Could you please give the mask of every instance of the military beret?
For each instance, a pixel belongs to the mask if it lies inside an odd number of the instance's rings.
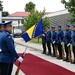
[[[69,27],[71,26],[67,24],[64,26]]]
[[[11,26],[12,26],[12,21],[11,20],[3,24],[6,26],[6,25]]]

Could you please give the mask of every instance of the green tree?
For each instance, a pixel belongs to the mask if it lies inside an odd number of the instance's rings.
[[[2,13],[2,17],[5,17],[9,15],[10,14],[6,11],[3,11]]]
[[[27,3],[24,9],[26,10],[24,11],[32,12],[30,11],[35,10],[35,4],[34,3],[30,1],[31,2]]]
[[[48,18],[44,18],[42,19],[42,18],[44,15],[45,11],[41,12],[42,11],[38,12],[37,10],[35,11],[36,10],[32,10],[29,16],[30,17],[25,18],[24,26],[27,30],[28,29],[32,26],[38,22],[39,22],[39,20],[43,19],[41,20],[43,20],[43,26],[44,28],[49,25],[50,25],[50,20]]]
[[[68,11],[71,15],[71,16],[70,20],[68,20],[71,24],[75,23],[75,0],[71,0],[65,1],[67,0],[61,0],[61,4],[62,2],[64,4],[66,9],[68,9]]]

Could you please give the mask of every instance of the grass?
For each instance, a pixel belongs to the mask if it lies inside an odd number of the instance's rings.
[[[42,43],[42,39],[40,37],[38,42],[38,38],[35,38],[30,41],[30,42],[38,44],[41,44]]]

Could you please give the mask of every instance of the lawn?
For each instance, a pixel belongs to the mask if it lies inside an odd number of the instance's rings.
[[[40,44],[42,43],[42,39],[40,37],[38,42],[38,38],[35,38],[33,39],[29,42]]]

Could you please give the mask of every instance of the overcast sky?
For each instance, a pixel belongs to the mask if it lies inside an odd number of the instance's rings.
[[[0,0],[4,2],[2,3],[5,11],[8,11],[10,14],[18,11],[24,11],[25,4],[29,2],[30,1],[32,1],[36,6],[36,8],[39,12],[41,9],[41,12],[44,8],[45,6],[46,12],[52,12],[61,10],[65,9],[63,4],[60,2],[62,0]]]

